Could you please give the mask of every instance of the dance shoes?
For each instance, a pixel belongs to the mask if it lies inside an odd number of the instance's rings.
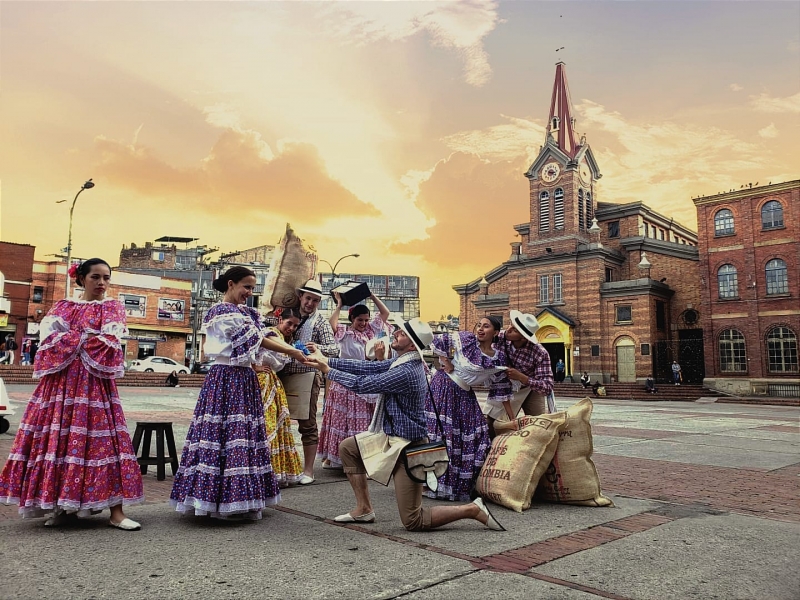
[[[109,526],[119,529],[127,531],[136,531],[141,529],[141,524],[128,518],[124,518],[123,520],[118,523],[112,522],[114,521],[109,521]]]
[[[477,497],[473,502],[487,517],[486,527],[491,530],[498,531],[506,531],[504,527],[496,520],[489,510],[485,505],[481,497]]]
[[[349,513],[342,514],[334,518],[334,521],[338,523],[375,523],[375,515],[374,511],[358,516],[354,516]]]

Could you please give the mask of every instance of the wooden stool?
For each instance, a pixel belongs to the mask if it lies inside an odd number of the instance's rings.
[[[175,445],[173,431],[171,422],[137,422],[133,440],[134,453],[138,456],[140,444],[144,433],[144,446],[142,452],[142,456],[137,459],[142,474],[147,474],[148,465],[157,465],[157,480],[161,481],[166,479],[166,464],[168,460],[171,464],[173,477],[178,469],[179,461]],[[150,457],[151,436],[154,431],[156,435],[156,457]],[[169,455],[165,456],[164,449],[165,436]]]

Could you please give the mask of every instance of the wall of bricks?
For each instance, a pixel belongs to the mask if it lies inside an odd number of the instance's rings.
[[[18,347],[15,353],[14,363],[19,364],[21,355],[22,341],[26,331],[28,312],[28,305],[32,281],[31,270],[35,250],[35,246],[0,241],[0,270],[5,276],[4,296],[10,301],[10,313],[8,313],[8,324],[0,327],[0,336],[3,342],[8,334],[13,334]]]
[[[141,268],[164,269],[174,269],[176,264],[177,249],[175,245],[163,245],[155,246],[150,242],[146,242],[145,247],[139,247],[133,242],[130,247],[124,246],[120,252],[119,263],[119,268]]]

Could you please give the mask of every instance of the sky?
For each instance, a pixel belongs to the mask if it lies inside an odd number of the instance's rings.
[[[103,257],[115,266],[123,244],[141,244],[165,235],[192,237],[225,253],[278,242],[288,222],[328,263],[353,252],[361,255],[342,262],[339,271],[419,275],[423,319],[458,313],[458,297],[451,286],[474,281],[509,258],[515,224],[529,221],[528,181],[523,175],[542,145],[557,61],[564,60],[579,134],[585,134],[603,175],[594,193],[598,202],[639,202],[696,229],[695,196],[800,178],[800,5],[796,2],[558,2],[470,0],[458,2],[17,2],[0,2],[0,240],[36,245],[36,259],[46,260],[66,246],[71,200],[88,177],[97,184],[80,195],[73,218],[73,255]]]

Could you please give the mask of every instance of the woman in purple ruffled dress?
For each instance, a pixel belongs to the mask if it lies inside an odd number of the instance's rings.
[[[304,363],[304,353],[275,336],[269,336],[258,312],[244,304],[255,288],[256,280],[254,273],[245,267],[233,267],[213,282],[214,289],[224,293],[223,302],[213,305],[204,318],[205,354],[215,360],[201,389],[182,453],[179,470],[175,477],[169,503],[179,512],[225,519],[230,518],[261,519],[261,510],[280,501],[279,483],[272,469],[270,444],[266,435],[263,402],[258,378],[251,365],[260,363],[265,350],[282,352]]]
[[[498,317],[489,316],[481,319],[477,325],[474,333],[465,331],[435,336],[432,346],[434,354],[440,357],[443,367],[432,377],[426,403],[427,428],[430,441],[442,439],[433,406],[438,410],[450,459],[449,469],[438,481],[437,492],[426,491],[427,497],[456,501],[469,500],[472,489],[491,446],[491,442],[487,423],[472,387],[478,385],[491,385],[490,393],[496,401],[511,400],[513,387],[505,374],[506,357],[501,349],[496,349],[493,344],[503,325]]]

